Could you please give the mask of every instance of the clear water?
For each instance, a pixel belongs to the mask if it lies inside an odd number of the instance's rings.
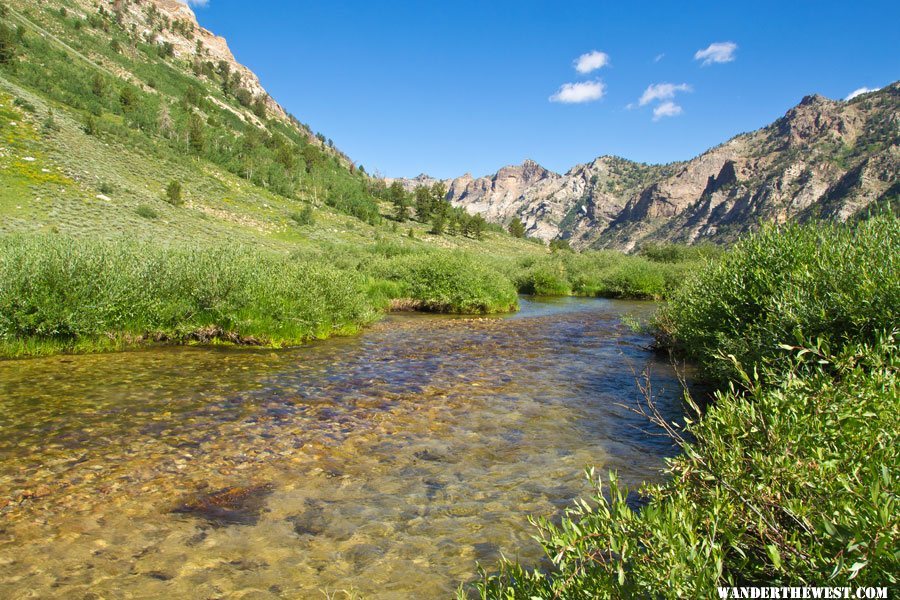
[[[655,393],[665,412],[679,415],[681,390],[671,366],[645,349],[650,340],[628,330],[619,321],[622,314],[649,315],[652,303],[566,299],[547,302],[523,300],[523,310],[513,317],[474,319],[416,315],[392,316],[356,337],[337,339],[279,352],[241,349],[159,348],[127,353],[0,362],[0,598],[317,598],[346,589],[368,598],[447,598],[476,572],[476,563],[490,565],[502,554],[536,562],[542,556],[527,515],[555,515],[588,490],[583,468],[617,469],[627,483],[656,478],[664,456],[674,451],[665,439],[648,434],[647,423],[618,405],[636,401],[635,374],[651,366]]]

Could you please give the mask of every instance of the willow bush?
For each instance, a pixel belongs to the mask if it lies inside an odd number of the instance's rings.
[[[363,278],[355,272],[340,270],[320,262],[297,260],[278,254],[233,247],[164,246],[120,240],[80,239],[56,235],[0,236],[0,343],[5,354],[31,354],[67,349],[102,349],[148,338],[181,341],[208,338],[275,345],[283,345],[354,330],[377,316],[363,289]]]

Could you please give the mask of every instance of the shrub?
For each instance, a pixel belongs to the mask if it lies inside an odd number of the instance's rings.
[[[590,502],[578,501],[557,526],[547,519],[539,519],[540,540],[555,569],[548,571],[530,570],[516,563],[502,562],[497,573],[484,574],[478,586],[482,598],[522,599],[539,598],[715,598],[717,586],[759,585],[880,586],[897,583],[900,561],[895,551],[899,541],[897,525],[896,465],[900,464],[900,418],[895,407],[900,388],[896,339],[887,334],[872,345],[854,345],[850,359],[831,357],[837,377],[821,372],[800,378],[787,378],[775,387],[763,387],[748,377],[743,392],[718,393],[714,408],[687,430],[694,441],[683,445],[684,454],[669,464],[669,482],[642,490],[653,500],[638,512],[631,504],[628,493],[611,474],[606,490],[598,480]]]
[[[18,43],[15,31],[4,23],[0,23],[0,64],[8,64],[14,61],[16,56]]]
[[[302,226],[313,225],[315,221],[314,218],[312,207],[306,204],[300,211],[291,213],[290,218],[298,225]]]
[[[456,313],[484,313],[505,312],[515,309],[517,305],[517,297],[515,288],[510,281],[497,271],[483,265],[482,261],[463,253],[437,252],[433,253],[401,254],[371,266],[373,276],[400,283],[403,296],[414,300],[419,308],[426,311]]]
[[[542,264],[530,269],[521,275],[516,281],[518,289],[521,293],[543,296],[565,296],[571,294],[572,289],[566,277],[565,271],[560,265]]]
[[[24,99],[16,97],[14,100],[13,104],[32,114],[36,113],[36,107],[30,102]]]
[[[668,462],[668,482],[641,490],[649,502],[637,511],[613,474],[606,489],[598,482],[591,502],[578,501],[557,525],[544,518],[538,521],[541,540],[554,569],[536,570],[504,560],[495,574],[484,573],[476,588],[482,598],[597,598],[716,597],[716,587],[755,584],[778,585],[881,586],[898,582],[897,467],[900,462],[898,353],[900,284],[895,262],[900,253],[900,221],[884,216],[854,228],[834,225],[770,228],[741,242],[718,262],[710,262],[676,294],[658,318],[666,339],[726,383],[704,415],[691,403],[695,413],[682,429],[661,419],[649,401],[645,411],[679,443],[684,454]]]
[[[715,259],[721,256],[724,248],[708,243],[702,243],[694,245],[648,243],[641,247],[638,254],[654,262],[673,263],[689,261]]]
[[[144,218],[149,219],[155,219],[159,217],[158,212],[151,207],[144,204],[140,204],[135,210],[136,214]]]
[[[99,125],[98,121],[94,115],[90,114],[86,118],[84,128],[84,132],[88,135],[94,136],[99,134]]]
[[[548,246],[550,250],[554,252],[559,251],[573,251],[569,241],[564,239],[555,239],[550,242]]]
[[[870,220],[854,228],[831,225],[769,227],[741,242],[715,265],[702,271],[673,296],[670,305],[657,317],[663,343],[676,343],[678,348],[696,359],[708,375],[723,381],[736,375],[732,363],[721,358],[732,354],[740,364],[753,365],[770,361],[781,355],[779,344],[799,344],[803,340],[821,340],[828,350],[837,353],[848,340],[873,342],[887,324],[895,323],[900,310],[900,275],[897,263],[900,246],[900,219],[887,217]]]
[[[314,261],[292,259],[278,254],[228,247],[202,247],[190,245],[163,247],[123,240],[103,241],[54,235],[0,236],[0,351],[6,355],[30,351],[53,351],[62,348],[105,348],[143,337],[181,341],[216,339],[277,345],[292,344],[311,338],[353,331],[377,315],[365,293],[361,276]]]
[[[181,206],[183,203],[183,196],[181,183],[175,180],[169,182],[166,188],[166,201],[174,206]]]

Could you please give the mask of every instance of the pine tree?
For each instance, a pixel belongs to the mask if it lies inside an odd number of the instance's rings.
[[[442,235],[444,232],[446,222],[446,218],[443,212],[441,211],[435,213],[432,220],[432,227],[429,233],[436,235]]]
[[[388,189],[388,195],[391,202],[393,203],[395,211],[395,218],[400,222],[404,222],[409,219],[408,201],[406,193],[401,183],[395,180]]]
[[[470,229],[472,236],[476,239],[481,240],[483,236],[486,226],[486,222],[483,217],[479,214],[480,215],[474,215],[470,220]]]
[[[514,237],[519,238],[524,238],[526,234],[525,226],[522,222],[518,217],[514,217],[511,221],[508,228],[509,233]]]
[[[192,113],[189,123],[188,138],[188,144],[190,149],[198,154],[203,152],[205,147],[205,134],[203,121],[199,114]]]
[[[181,183],[175,180],[171,180],[166,189],[166,201],[175,206],[180,206],[183,202]]]
[[[425,223],[431,219],[432,209],[431,194],[428,188],[420,185],[415,190],[415,203],[416,217],[420,222]]]

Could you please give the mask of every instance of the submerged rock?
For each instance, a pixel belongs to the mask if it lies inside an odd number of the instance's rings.
[[[255,525],[265,505],[265,501],[274,489],[274,485],[266,484],[228,487],[209,493],[190,497],[172,511],[173,513],[186,514],[202,519],[215,526],[244,525]]]

